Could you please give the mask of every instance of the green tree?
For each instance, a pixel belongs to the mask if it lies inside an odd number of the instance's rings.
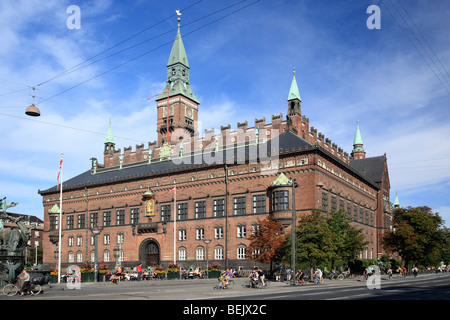
[[[297,259],[297,263],[308,263],[309,267],[326,263],[332,259],[336,246],[333,240],[333,235],[327,223],[327,218],[319,212],[314,212],[310,215],[304,216],[299,220],[297,232],[297,250],[296,255]],[[282,249],[284,261],[290,261],[291,236],[287,234],[285,244]]]
[[[383,237],[383,245],[385,249],[391,252],[396,252],[400,255],[406,266],[408,266],[412,263],[426,266],[438,264],[442,258],[442,249],[448,245],[448,241],[443,225],[444,222],[438,213],[433,213],[429,207],[424,206],[422,207],[417,207],[399,208],[394,211],[393,223],[396,230],[388,233]]]
[[[357,255],[366,248],[368,242],[364,241],[364,236],[362,230],[355,227],[350,224],[351,220],[348,219],[346,212],[342,211],[332,212],[328,215],[327,223],[333,235],[333,241],[336,247],[331,256],[331,268],[334,269],[334,264],[336,260],[343,260],[348,263],[350,261],[356,259]]]

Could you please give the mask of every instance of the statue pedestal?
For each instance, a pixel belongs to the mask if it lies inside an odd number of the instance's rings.
[[[5,250],[0,250],[0,280],[10,282],[14,280],[22,271],[24,266],[25,257],[24,257],[23,253],[13,252],[12,253]]]

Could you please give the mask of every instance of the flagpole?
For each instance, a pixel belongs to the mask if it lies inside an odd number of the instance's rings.
[[[177,217],[176,192],[176,185],[175,183],[174,192],[174,227],[173,234],[174,240],[173,244],[174,248],[173,253],[173,260],[175,265],[176,263],[176,223]]]
[[[61,155],[60,168],[60,184],[61,182],[60,191],[60,198],[59,219],[59,232],[58,251],[58,284],[60,284],[61,276],[61,241],[62,221],[62,191],[63,171],[63,154]]]

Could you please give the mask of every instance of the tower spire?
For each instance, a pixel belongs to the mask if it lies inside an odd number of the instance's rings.
[[[297,83],[295,75],[295,68],[294,66],[293,73],[293,77],[288,97],[288,101],[296,99],[300,101],[301,101],[301,99]]]
[[[105,148],[104,153],[105,155],[109,155],[113,153],[115,150],[115,142],[113,132],[112,133],[111,118],[109,122],[109,127],[107,133],[104,144],[105,144]]]
[[[360,131],[359,124],[359,120],[357,120],[357,126],[355,135],[353,143],[353,149],[351,155],[353,158],[354,159],[364,159],[366,153],[363,148],[363,143]]]
[[[190,87],[189,66],[187,56],[181,35],[180,19],[178,16],[178,24],[177,33],[172,47],[167,65],[167,76],[165,89],[155,100],[157,101],[158,117],[157,121],[158,145],[162,146],[164,142],[169,142],[171,135],[178,129],[184,129],[184,132],[194,136],[197,132],[198,108],[199,102],[193,93]],[[175,136],[173,142],[177,140]]]
[[[295,74],[295,68],[294,66],[293,72],[293,76],[289,92],[288,99],[288,110],[287,115],[288,119],[293,116],[296,115],[301,115],[301,99],[296,79]]]

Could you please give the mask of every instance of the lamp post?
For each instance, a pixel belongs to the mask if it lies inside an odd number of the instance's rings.
[[[119,262],[121,248],[120,245],[116,245],[113,250],[113,254],[116,262],[116,270],[118,266],[118,260]]]
[[[295,189],[297,185],[296,180],[297,179],[290,179],[290,183],[292,187],[292,203],[291,232],[291,271],[292,275],[290,281],[291,279],[291,285],[295,285],[296,263],[296,218],[295,197]]]
[[[208,255],[209,242],[210,244],[212,240],[210,239],[204,239],[203,241],[206,245],[206,266],[207,280],[209,277],[209,267],[208,269],[209,263],[209,253]]]
[[[101,232],[102,230],[103,229],[96,224],[91,228],[91,231],[94,237],[94,282],[96,282],[98,281],[97,277],[98,273],[98,236]]]

